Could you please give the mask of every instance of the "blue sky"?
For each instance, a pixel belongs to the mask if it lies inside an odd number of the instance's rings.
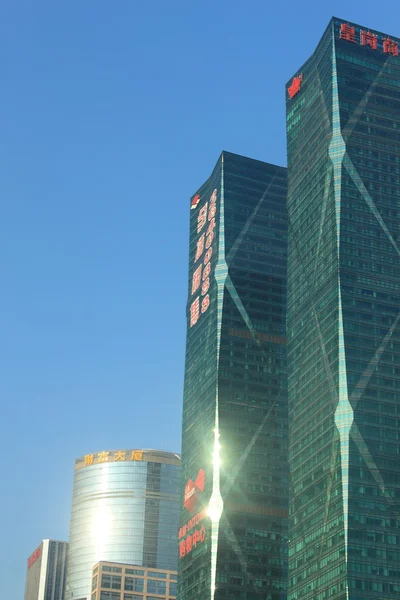
[[[68,539],[74,458],[85,453],[114,448],[149,447],[179,451],[184,358],[189,197],[209,174],[222,149],[285,166],[284,84],[314,49],[332,14],[400,37],[391,25],[399,21],[400,7],[369,0],[281,2],[222,0],[140,2],[136,0],[65,2],[3,2],[0,24],[1,82],[0,119],[1,206],[0,233],[0,343],[2,416],[0,424],[3,458],[1,506],[3,541],[1,547],[2,597],[22,600],[27,558],[43,538]]]

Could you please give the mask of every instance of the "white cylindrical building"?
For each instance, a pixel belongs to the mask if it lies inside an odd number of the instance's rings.
[[[96,452],[76,459],[75,467],[66,592],[65,600],[91,600],[92,568],[98,561],[110,561],[176,571],[178,559],[177,537],[179,510],[180,455],[163,451],[130,449]]]

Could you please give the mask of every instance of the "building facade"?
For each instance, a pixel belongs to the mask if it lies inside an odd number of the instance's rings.
[[[65,600],[91,600],[92,572],[94,564],[102,560],[169,570],[177,570],[177,547],[176,534],[178,526],[180,503],[179,489],[180,483],[180,457],[176,454],[154,450],[128,450],[104,451],[86,455],[77,459],[75,467],[66,594]]]
[[[169,570],[155,569],[133,565],[126,565],[118,563],[109,563],[101,561],[93,567],[91,600],[176,600],[177,572]]]
[[[334,17],[310,59],[299,70],[287,85],[288,191],[289,238],[288,273],[288,354],[291,487],[289,565],[289,600],[391,600],[400,596],[400,440],[400,68],[399,39]]]
[[[64,600],[67,564],[68,543],[46,539],[35,550],[28,559],[25,592],[24,600]]]
[[[249,600],[281,600],[286,599],[287,535],[287,401],[285,328],[287,228],[286,211],[286,169],[223,151],[211,176],[191,199],[186,361],[183,410],[182,473],[183,478],[179,543],[178,599],[183,600],[211,600],[243,598]]]

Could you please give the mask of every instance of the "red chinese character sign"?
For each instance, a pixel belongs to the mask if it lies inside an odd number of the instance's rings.
[[[201,511],[195,514],[180,528],[178,533],[179,551],[179,555],[180,559],[191,553],[197,546],[205,541],[206,537],[206,528],[203,522],[207,515],[207,509],[203,508]],[[191,514],[195,513],[204,491],[205,483],[205,473],[203,469],[200,469],[196,477],[195,481],[189,480],[185,486],[184,497],[184,506]]]
[[[360,37],[361,45],[368,46],[369,46],[373,49],[376,50],[378,46],[378,42],[377,35],[372,33],[368,31],[368,32],[361,30],[360,35]]]
[[[355,28],[350,26],[346,23],[342,23],[341,25],[340,32],[340,38],[355,43],[356,41],[355,32]]]
[[[191,327],[196,324],[199,318],[200,314],[200,299],[201,298],[197,297],[190,307],[190,327]]]
[[[383,52],[387,54],[390,54],[394,56],[399,56],[398,43],[393,41],[388,37],[383,40]]]
[[[292,82],[288,89],[288,93],[290,98],[291,99],[298,94],[301,88],[301,84],[303,79],[303,75],[301,73],[298,77],[294,77]]]
[[[202,315],[207,312],[210,306],[210,298],[209,291],[211,283],[212,268],[211,261],[216,235],[217,190],[214,189],[209,199],[200,207],[201,198],[199,194],[195,195],[191,202],[191,209],[198,208],[196,228],[197,236],[194,259],[195,264],[191,282],[190,293],[193,298],[189,305],[189,327],[196,325]]]
[[[348,41],[356,44],[358,43],[362,46],[366,46],[376,51],[382,48],[382,53],[398,57],[399,55],[399,43],[393,40],[388,36],[381,39],[379,35],[370,31],[360,29],[359,36],[356,32],[356,27],[352,26],[347,23],[341,23],[339,34],[340,39]],[[380,46],[380,39],[382,42],[382,46]]]
[[[197,545],[204,542],[206,537],[206,530],[203,524],[200,528],[196,529],[191,533],[189,533],[185,539],[179,541],[179,555],[180,559],[181,559],[188,554],[191,553],[193,549],[197,547]]]

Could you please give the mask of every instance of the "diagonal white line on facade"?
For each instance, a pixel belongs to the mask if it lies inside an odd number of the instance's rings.
[[[263,419],[260,424],[246,448],[243,452],[241,457],[237,463],[234,469],[228,478],[224,486],[222,491],[223,497],[226,497],[229,492],[234,484],[237,476],[241,470],[250,452],[262,430],[268,419],[277,402],[280,398],[279,394],[270,407],[267,413]]]
[[[239,234],[233,245],[226,258],[227,262],[230,263],[233,259],[235,255],[243,240],[243,239],[252,223],[257,214],[260,207],[261,207],[262,203],[269,191],[277,175],[274,175],[259,200],[256,206],[253,210],[251,215],[247,220],[243,228]]]
[[[357,124],[361,117],[368,101],[372,94],[376,91],[375,89],[383,75],[387,74],[386,71],[386,67],[390,67],[392,63],[391,57],[388,54],[388,56],[380,71],[378,72],[375,78],[355,109],[352,114],[342,131],[343,136],[347,142],[354,128]]]
[[[332,173],[330,169],[327,169],[324,186],[324,192],[321,211],[317,249],[316,252],[314,270],[314,278],[315,280],[318,272],[319,264],[319,256],[322,239],[323,230],[325,222],[326,210],[327,210],[329,193],[330,189],[329,185],[332,177]]]
[[[338,402],[335,413],[335,424],[339,433],[340,445],[341,478],[344,536],[346,570],[348,563],[348,531],[349,485],[349,457],[350,431],[354,418],[354,413],[348,397],[348,388],[346,362],[346,353],[344,339],[343,317],[341,291],[340,268],[341,204],[342,166],[346,152],[346,148],[341,131],[336,54],[335,39],[332,35],[332,138],[329,149],[329,155],[332,161],[334,173],[334,188],[336,223],[338,274]],[[346,582],[346,600],[349,595],[348,586]]]
[[[379,362],[382,355],[385,350],[388,343],[400,320],[400,311],[395,320],[388,331],[374,355],[361,376],[350,397],[350,401],[352,405],[353,409],[355,409],[359,400],[364,392],[375,369]]]
[[[368,468],[375,480],[384,496],[386,495],[385,488],[385,483],[377,466],[365,442],[356,422],[354,422],[352,428],[351,433],[351,437],[355,443]]]
[[[347,153],[346,154],[344,160],[344,164],[351,178],[355,184],[363,198],[388,238],[396,252],[400,257],[400,251],[396,243],[386,225],[379,211],[375,205],[358,172],[352,161]]]
[[[261,343],[257,336],[257,333],[254,329],[249,316],[241,300],[229,275],[228,275],[226,279],[226,288],[229,292],[231,297],[240,313],[242,318],[253,337],[255,342],[261,347],[262,347]]]
[[[257,595],[260,593],[260,589],[255,585],[254,577],[251,572],[248,572],[248,562],[247,555],[245,555],[241,549],[233,530],[228,520],[224,514],[223,519],[224,532],[228,539],[230,543],[233,550],[237,556],[243,570],[249,578],[249,582],[252,584],[253,588]]]

